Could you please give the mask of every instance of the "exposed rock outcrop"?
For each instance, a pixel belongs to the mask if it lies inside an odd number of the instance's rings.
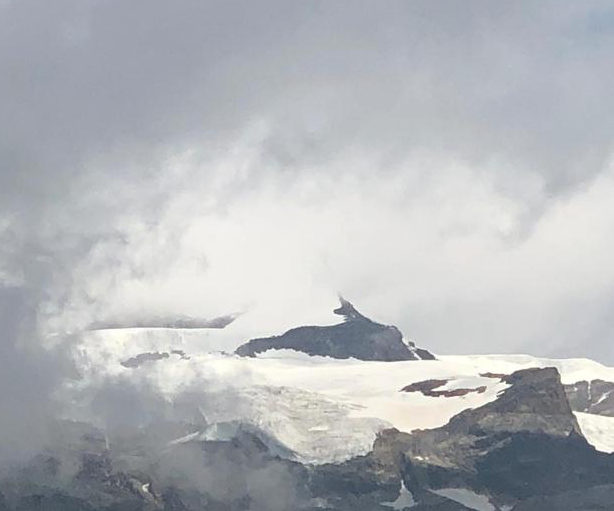
[[[426,380],[408,385],[401,389],[401,392],[405,392],[410,393],[415,392],[419,392],[425,396],[430,397],[458,397],[473,393],[481,394],[487,391],[487,386],[480,386],[473,388],[439,389],[443,386],[447,384],[450,380],[440,380],[434,379],[432,380]]]
[[[189,358],[183,350],[171,350],[170,353],[166,352],[149,352],[141,353],[135,356],[121,362],[121,365],[127,368],[136,368],[148,362],[155,362],[161,360],[168,359],[171,355],[175,355],[179,357],[183,360],[188,360]]]
[[[373,481],[360,486],[376,498],[382,497],[375,488],[393,488],[395,478],[400,478],[423,509],[438,509],[437,504],[427,504],[426,495],[431,496],[430,490],[453,488],[466,489],[489,497],[494,507],[515,505],[520,501],[539,496],[552,496],[565,491],[587,489],[594,486],[614,483],[614,457],[597,451],[585,441],[568,402],[556,368],[521,370],[503,378],[510,385],[496,400],[478,408],[466,410],[453,417],[446,425],[436,429],[416,431],[410,434],[390,429],[379,434],[371,454],[336,468],[329,467],[326,472],[327,480],[332,487],[340,485],[334,481],[352,480],[351,474],[360,474],[360,479]]]
[[[614,383],[597,379],[589,381],[580,381],[573,384],[565,385],[565,390],[571,406],[574,411],[589,413],[606,416],[614,417]]]
[[[35,458],[9,479],[0,480],[0,511],[247,511],[253,509],[266,510],[268,502],[275,510],[308,509],[311,494],[305,485],[308,470],[300,464],[274,455],[255,429],[253,433],[239,427],[228,438],[221,440],[204,440],[199,434],[177,444],[167,441],[188,425],[168,424],[136,432],[132,436],[118,439],[109,446],[99,438],[100,432],[85,424],[66,422],[59,425],[61,438],[47,455]],[[3,493],[7,494],[6,503],[2,498]]]
[[[121,365],[127,368],[135,368],[147,362],[152,362],[169,358],[170,357],[169,353],[165,352],[151,352],[147,353],[142,353],[121,362]]]
[[[359,313],[350,302],[340,298],[341,306],[334,310],[335,314],[343,316],[344,322],[330,326],[304,326],[292,329],[281,335],[265,338],[253,339],[236,349],[236,354],[243,356],[252,356],[269,350],[282,349],[291,349],[312,355],[327,356],[340,359],[353,358],[364,360],[391,361],[412,360],[432,360],[436,358],[429,352],[416,347],[412,342],[405,343],[401,332],[394,326],[377,323]]]
[[[513,508],[513,511],[572,511],[587,510],[597,511],[601,510],[606,511],[612,511],[614,504],[614,485],[604,485],[580,490],[564,492],[560,494],[552,496],[543,496],[531,498],[521,502]]]
[[[414,484],[430,487],[460,486],[493,495],[505,501],[526,498],[546,493],[552,494],[569,489],[578,489],[614,481],[614,460],[611,456],[595,451],[582,436],[579,426],[568,402],[556,368],[520,370],[502,379],[510,385],[496,400],[479,408],[466,410],[455,416],[443,427],[397,438],[396,442],[406,442],[403,452],[404,461],[402,468],[409,489]]]
[[[554,436],[569,436],[572,432],[581,435],[581,431],[567,399],[558,370],[554,368],[533,368],[515,372],[501,380],[510,385],[496,400],[476,409],[465,410],[451,419],[448,425],[443,427],[449,431],[458,432],[485,432],[489,433],[510,432],[519,432],[542,433]]]
[[[455,414],[444,427],[407,433],[388,428],[379,434],[370,453],[343,462],[311,466],[259,427],[236,421],[210,423],[200,407],[173,420],[160,418],[144,427],[104,433],[90,425],[67,421],[58,422],[49,450],[41,454],[9,480],[0,480],[0,511],[247,511],[251,510],[336,511],[389,511],[411,501],[411,511],[465,511],[473,509],[528,511],[568,511],[611,509],[614,496],[614,456],[594,450],[582,435],[556,368],[524,369],[508,375],[492,375],[508,385],[493,402]],[[446,378],[433,379],[409,384],[408,391],[427,393],[445,392]],[[350,317],[349,321],[369,321],[354,309],[342,304],[343,314]],[[486,507],[477,507],[470,503],[479,501]],[[184,356],[179,350],[171,355]]]

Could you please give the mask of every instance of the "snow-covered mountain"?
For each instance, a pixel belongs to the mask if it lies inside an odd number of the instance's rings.
[[[453,416],[468,408],[476,408],[494,400],[509,386],[498,378],[526,368],[554,367],[558,369],[563,383],[571,385],[595,376],[614,382],[614,369],[587,359],[547,359],[521,355],[483,355],[437,356],[438,360],[382,362],[311,356],[292,350],[270,350],[250,359],[227,353],[173,354],[178,345],[173,344],[154,353],[170,353],[169,357],[148,361],[137,367],[124,367],[128,354],[138,348],[131,344],[124,355],[117,353],[113,358],[99,352],[92,358],[102,365],[91,365],[87,383],[79,382],[79,388],[103,382],[110,375],[145,380],[162,389],[171,398],[187,387],[206,385],[209,394],[222,396],[206,412],[208,419],[215,422],[237,420],[256,424],[280,440],[304,461],[319,463],[343,460],[369,451],[378,432],[389,427],[408,432],[442,426]],[[585,412],[578,409],[576,413],[586,438],[598,448],[614,449],[614,418]],[[436,390],[449,392],[439,396],[417,391],[402,391],[410,385],[428,381],[443,382]],[[224,404],[223,395],[231,391],[245,406],[237,406],[236,402]]]
[[[58,395],[67,423],[93,429],[87,437],[105,439],[78,451],[95,452],[96,465],[84,467],[90,486],[107,495],[110,473],[120,474],[116,502],[138,493],[143,509],[251,509],[246,501],[216,494],[210,487],[200,490],[210,504],[191,504],[184,486],[160,470],[175,453],[205,452],[214,457],[230,456],[233,471],[241,470],[243,481],[252,477],[254,468],[295,473],[295,500],[269,509],[354,509],[358,510],[413,509],[537,510],[558,509],[607,509],[614,497],[614,417],[607,403],[614,384],[614,369],[587,359],[546,359],[523,355],[455,355],[415,356],[416,352],[430,353],[404,341],[397,328],[381,325],[363,316],[345,300],[336,312],[346,319],[341,324],[303,329],[299,335],[287,334],[241,345],[251,348],[234,353],[209,351],[212,331],[141,328],[87,332],[75,348],[75,359],[82,377],[66,384]],[[142,406],[151,421],[137,424],[129,435],[105,432],[116,419],[124,428],[130,421],[129,410],[101,412],[98,397],[112,388],[133,397],[132,407]],[[69,436],[61,450],[50,449],[58,463],[75,463],[74,436]],[[75,479],[61,494],[83,499],[83,489]],[[356,339],[361,348],[344,347]],[[232,336],[231,323],[221,335]],[[320,348],[332,356],[313,355]],[[407,351],[398,351],[400,341]]]

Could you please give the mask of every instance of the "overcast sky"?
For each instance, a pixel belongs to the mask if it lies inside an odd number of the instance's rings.
[[[55,376],[51,359],[41,358],[40,344],[48,332],[77,330],[92,322],[129,314],[188,314],[209,317],[246,310],[270,332],[328,314],[339,291],[376,320],[398,325],[407,336],[438,353],[516,352],[560,356],[586,356],[614,364],[614,170],[612,159],[614,132],[614,6],[611,1],[323,1],[0,0],[0,273],[3,356],[22,360],[5,382],[35,370],[41,387],[49,388]]]

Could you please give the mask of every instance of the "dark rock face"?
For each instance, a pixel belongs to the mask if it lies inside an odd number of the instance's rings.
[[[584,380],[571,384],[565,384],[564,389],[568,400],[572,410],[576,412],[581,412],[594,414],[598,415],[614,417],[614,382],[597,379],[589,381]],[[502,374],[485,373],[480,376],[495,378],[503,380],[509,375]]]
[[[14,511],[97,511],[85,502],[78,499],[59,494],[52,495],[34,495],[21,498]]]
[[[148,362],[154,362],[167,359],[172,355],[175,355],[179,357],[183,360],[187,360],[191,357],[187,356],[183,350],[171,350],[171,352],[148,352],[142,353],[121,362],[121,365],[127,368],[136,368]]]
[[[541,434],[520,433],[514,435],[504,444],[492,450],[476,463],[478,475],[476,482],[479,488],[511,498],[524,499],[546,495],[553,495],[569,490],[585,490],[595,485],[600,485],[614,482],[614,460],[612,456],[595,450],[581,437],[576,434],[564,439]]]
[[[164,359],[169,358],[169,353],[163,352],[151,352],[149,353],[142,353],[136,356],[121,362],[121,365],[128,368],[135,368],[147,362],[156,361]]]
[[[402,388],[400,392],[419,392],[426,396],[431,396],[431,392],[440,387],[448,383],[449,380],[445,379],[432,379],[428,380],[424,380],[419,382],[415,382]]]
[[[565,385],[565,389],[570,405],[574,411],[583,412],[607,416],[614,417],[614,383],[602,380],[597,379],[590,381],[580,381],[573,384]]]
[[[392,492],[396,481],[402,480],[418,504],[413,509],[465,509],[459,504],[443,500],[436,502],[431,490],[450,488],[466,489],[488,497],[494,506],[512,506],[524,502],[543,502],[537,498],[552,498],[556,504],[556,495],[572,490],[579,492],[576,501],[583,503],[572,509],[592,509],[581,498],[581,492],[586,490],[590,502],[598,498],[605,499],[594,487],[614,484],[614,456],[596,451],[583,437],[567,399],[557,370],[553,368],[521,370],[503,378],[510,386],[494,401],[478,408],[462,411],[441,428],[405,433],[392,429],[380,433],[370,454],[341,465],[315,469],[324,471],[323,482],[315,490],[328,498],[342,493],[347,481],[360,480],[369,482],[353,488],[356,492],[362,487],[362,499],[372,498],[374,502],[383,502],[383,491]],[[526,510],[542,509],[536,504]]]
[[[553,368],[521,370],[505,377],[504,381],[510,385],[497,400],[474,410],[466,410],[452,418],[446,426],[433,430],[419,432],[402,438],[401,442],[405,442],[403,471],[409,489],[412,483],[432,487],[460,486],[495,496],[501,501],[508,502],[546,494],[554,494],[571,489],[579,489],[614,482],[614,457],[597,451],[586,442],[569,405],[557,370]]]
[[[495,401],[473,410],[466,410],[452,418],[446,428],[451,431],[468,433],[477,431],[493,433],[504,432],[526,432],[543,433],[554,436],[569,436],[572,432],[581,435],[581,431],[567,399],[557,368],[536,368],[518,371],[504,378],[504,382],[511,385]]]
[[[488,372],[484,373],[481,373],[480,376],[482,377],[496,379],[502,380],[506,378],[506,377],[510,375],[503,373],[497,373]]]
[[[9,478],[0,481],[0,511],[269,511],[278,511],[307,509],[311,494],[306,486],[307,470],[302,464],[273,455],[264,439],[240,427],[228,440],[203,440],[198,436],[176,444],[171,442],[197,425],[178,425],[174,428],[164,427],[141,430],[137,434],[112,441],[110,447],[100,432],[85,424],[66,422],[58,426],[63,440],[55,442],[53,452],[37,457]],[[1,499],[6,494],[6,502]]]
[[[251,340],[238,348],[235,353],[241,356],[252,356],[273,349],[290,349],[316,355],[342,359],[352,358],[376,361],[429,360],[436,359],[430,352],[415,347],[413,343],[406,344],[400,331],[395,327],[376,323],[359,313],[352,304],[341,298],[341,306],[333,312],[344,317],[344,322],[333,326],[305,326],[292,329],[279,336]]]
[[[476,393],[481,394],[487,391],[487,386],[480,386],[473,388],[459,388],[447,390],[436,390],[447,384],[449,380],[434,380],[426,380],[413,383],[401,389],[401,392],[406,392],[410,393],[415,392],[419,392],[428,397],[457,397],[466,395],[470,393]]]
[[[465,511],[470,508],[453,500],[449,493],[435,491],[452,488],[474,492],[489,499],[494,509],[521,511],[581,511],[614,509],[614,456],[596,451],[582,436],[556,368],[523,370],[499,376],[508,386],[497,399],[478,408],[462,411],[441,428],[404,433],[389,428],[378,436],[371,452],[339,464],[307,466],[294,460],[256,427],[217,423],[220,440],[212,440],[207,423],[179,422],[154,424],[111,442],[104,433],[86,424],[64,422],[58,425],[55,449],[38,456],[10,481],[0,481],[0,511],[389,511],[400,495],[402,486],[411,494],[412,511]],[[435,392],[446,380],[428,380],[411,385],[414,391]]]
[[[605,485],[603,486],[597,486],[579,491],[568,491],[554,496],[536,497],[521,502],[513,508],[513,511],[568,511],[591,510],[596,511],[600,510],[607,511],[612,510],[614,501],[614,485]]]
[[[553,368],[521,370],[505,378],[510,385],[498,399],[479,408],[466,410],[453,417],[447,425],[437,429],[421,431],[411,435],[392,433],[395,442],[402,445],[403,458],[402,470],[409,480],[432,488],[453,487],[459,485],[482,492],[493,492],[505,498],[514,499],[526,497],[543,490],[545,483],[555,488],[547,478],[551,475],[563,484],[579,483],[585,470],[592,470],[595,480],[606,476],[601,468],[607,457],[596,452],[581,435],[580,429],[568,403],[557,370]],[[553,473],[552,466],[569,466],[568,474]],[[378,442],[391,441],[384,436]]]

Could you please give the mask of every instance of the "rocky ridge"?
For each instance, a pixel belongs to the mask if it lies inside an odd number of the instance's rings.
[[[597,451],[584,440],[556,368],[519,370],[503,377],[507,386],[495,400],[455,415],[442,427],[405,433],[392,428],[380,432],[370,453],[341,462],[310,465],[291,460],[293,454],[280,448],[264,432],[237,424],[200,424],[178,421],[153,424],[126,437],[109,438],[103,432],[85,424],[59,423],[53,449],[31,461],[20,474],[0,483],[0,505],[9,511],[273,511],[325,510],[334,511],[386,511],[410,503],[405,509],[451,511],[484,509],[513,511],[606,509],[614,487],[614,456]],[[215,473],[226,474],[217,482],[208,480]],[[188,461],[189,473],[176,472]],[[476,507],[470,502],[481,502],[490,507]],[[232,481],[232,487],[224,487],[221,481]],[[276,485],[266,486],[271,478]]]
[[[588,381],[584,380],[573,384],[564,385],[570,404],[574,411],[589,413],[611,417],[614,417],[614,383],[598,379]]]
[[[614,456],[597,451],[584,440],[567,399],[557,370],[553,368],[521,370],[506,377],[509,386],[497,400],[475,409],[461,412],[441,428],[405,433],[392,429],[382,432],[369,455],[341,465],[320,467],[320,489],[331,502],[337,502],[335,509],[353,509],[343,504],[343,489],[349,480],[360,482],[351,488],[365,502],[371,499],[371,505],[382,502],[402,482],[417,503],[412,509],[464,509],[437,491],[457,488],[488,499],[494,509],[529,509],[524,502],[539,498],[555,498],[559,494],[570,490],[600,493],[594,488],[614,483]]]
[[[413,342],[404,342],[402,333],[394,326],[377,323],[364,316],[347,300],[340,298],[341,306],[332,312],[345,318],[343,322],[332,326],[304,326],[291,329],[281,335],[272,337],[253,339],[237,348],[235,354],[252,357],[269,350],[291,349],[313,355],[343,359],[354,358],[361,360],[384,361],[423,360],[434,360],[435,356],[426,350],[416,347]]]

